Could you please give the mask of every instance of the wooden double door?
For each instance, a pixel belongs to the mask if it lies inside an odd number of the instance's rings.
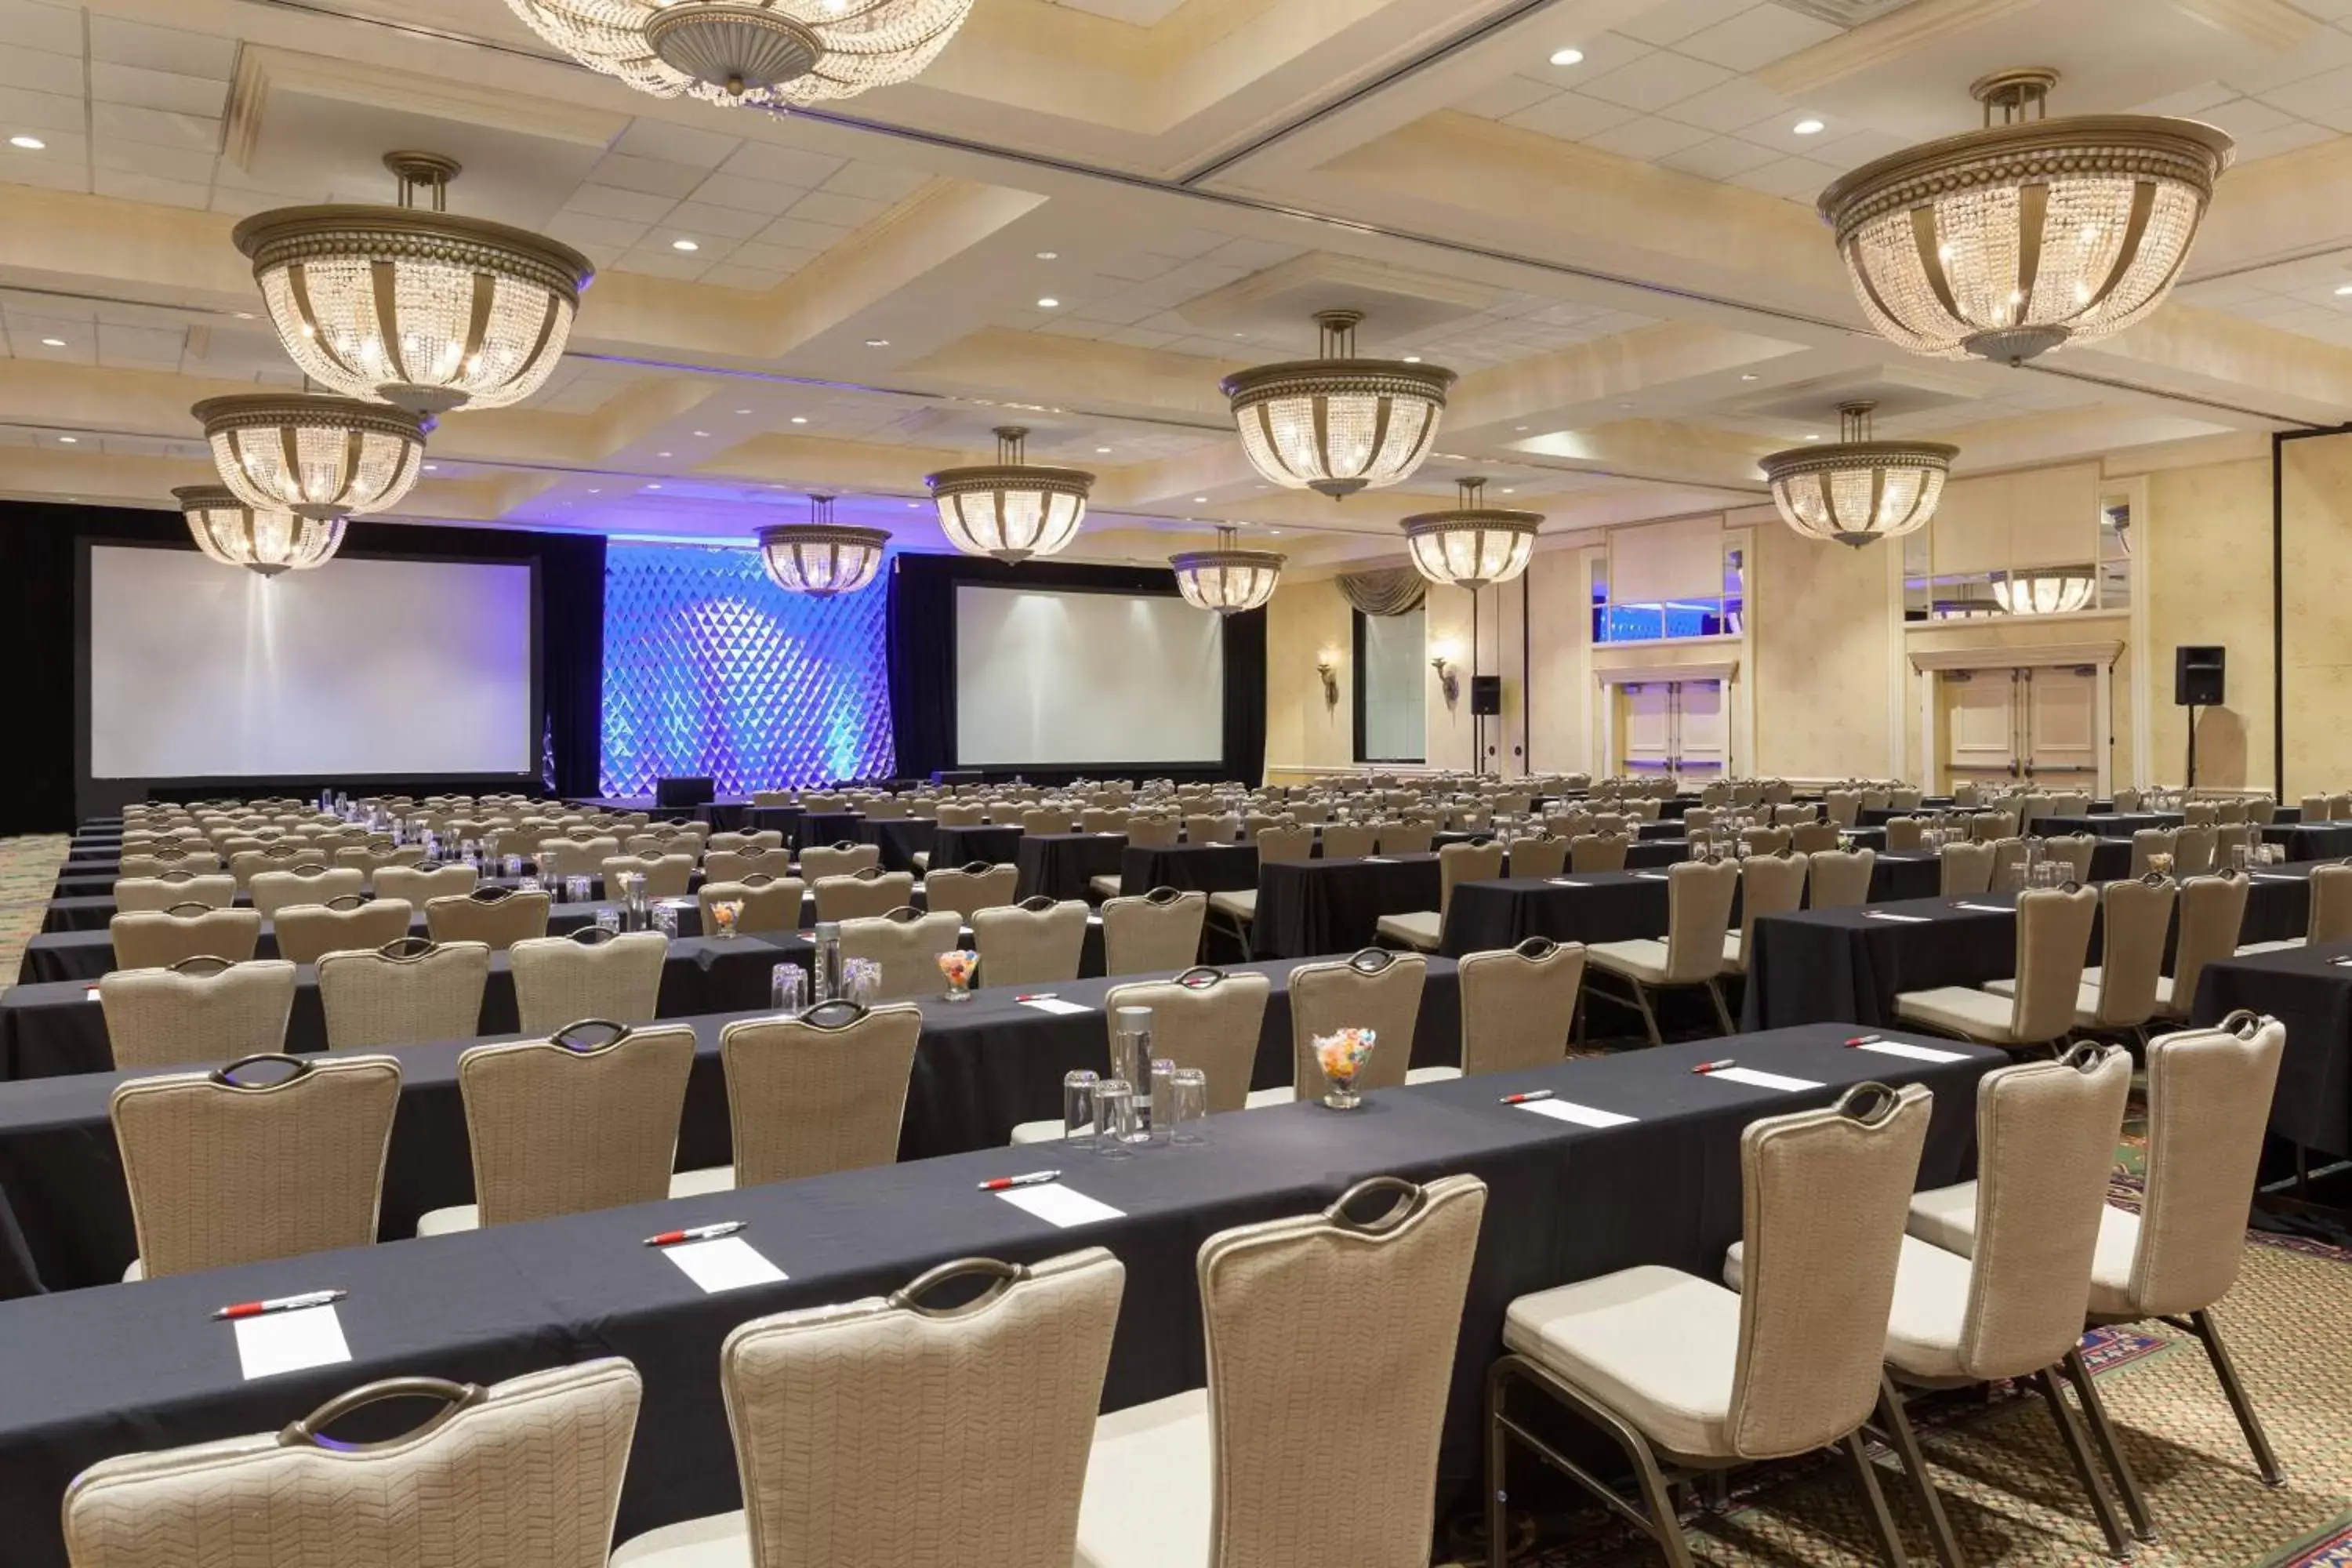
[[[2102,674],[2095,666],[1997,668],[1946,671],[1943,677],[1947,784],[2008,784],[2028,783],[2047,790],[2096,793],[2100,748],[2105,743],[2099,719],[2098,681]]]
[[[1729,763],[1729,731],[1725,681],[1714,679],[1628,683],[1619,687],[1621,707],[1617,732],[1622,738],[1621,772],[1632,775],[1664,773],[1677,777],[1704,779],[1723,776]]]

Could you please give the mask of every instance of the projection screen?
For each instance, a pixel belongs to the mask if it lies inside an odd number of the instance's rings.
[[[89,775],[96,779],[517,773],[535,772],[533,667],[534,580],[531,565],[339,558],[322,568],[265,579],[182,549],[95,547],[89,551]]]
[[[969,766],[1216,763],[1223,761],[1223,657],[1221,619],[1176,597],[1072,591],[1034,591],[959,585],[956,591],[958,763]]]

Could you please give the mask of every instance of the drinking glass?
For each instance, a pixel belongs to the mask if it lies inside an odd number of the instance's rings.
[[[520,878],[523,873],[523,858],[517,854],[508,854],[503,858],[503,872],[507,878]]]
[[[528,893],[543,890],[541,880],[536,875],[523,874],[518,879],[518,890]]]
[[[879,994],[880,966],[877,961],[861,958],[847,958],[842,962],[841,998],[861,1005],[871,1005]]]
[[[1076,1069],[1066,1073],[1064,1078],[1065,1125],[1065,1140],[1094,1137],[1095,1097],[1100,1076],[1090,1069]]]
[[[669,940],[677,940],[679,925],[679,911],[676,906],[665,903],[655,906],[651,911],[652,928]]]
[[[807,971],[793,963],[778,963],[772,968],[772,1006],[776,1012],[795,1017],[806,1009],[809,987],[809,976]]]
[[[595,925],[601,929],[618,934],[622,928],[622,915],[618,909],[609,906],[600,906],[595,912]]]
[[[564,878],[563,882],[565,902],[583,903],[591,901],[593,895],[593,880],[591,877],[583,875],[571,875]]]
[[[1094,1088],[1093,1100],[1095,1114],[1097,1152],[1106,1158],[1116,1159],[1133,1157],[1132,1138],[1137,1130],[1137,1112],[1133,1089],[1126,1079],[1099,1079]]]
[[[1195,1146],[1205,1142],[1203,1124],[1206,1113],[1206,1075],[1203,1068],[1178,1067],[1169,1077],[1170,1100],[1166,1120],[1171,1130],[1171,1142],[1178,1146]],[[1155,1127],[1161,1119],[1155,1113]]]
[[[2249,847],[2243,844],[2232,845],[2231,851],[2232,868],[2242,872],[2248,870],[2252,863],[2252,853]]]
[[[1150,1112],[1145,1129],[1150,1143],[1164,1147],[1171,1140],[1173,1123],[1173,1098],[1172,1079],[1177,1066],[1171,1058],[1155,1058],[1150,1062]]]

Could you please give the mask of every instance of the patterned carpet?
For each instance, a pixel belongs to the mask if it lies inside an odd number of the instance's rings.
[[[2251,1236],[2239,1284],[2218,1313],[2287,1474],[2282,1489],[2263,1486],[2197,1343],[2158,1325],[2101,1334],[2091,1355],[2105,1399],[2157,1514],[2162,1539],[2136,1548],[2134,1562],[2153,1568],[2352,1568],[2352,1253],[2285,1237]],[[1927,1404],[1920,1415],[1935,1476],[1972,1568],[2102,1563],[2103,1546],[2043,1406],[2008,1389],[1989,1401],[1967,1394]],[[1722,1568],[1828,1568],[1880,1563],[1880,1551],[1847,1468],[1803,1459],[1738,1474],[1728,1510],[1695,1521],[1687,1535],[1695,1559]],[[38,929],[68,840],[56,836],[0,839],[0,975],[13,981],[26,939]],[[1521,1567],[1656,1563],[1655,1550],[1596,1510],[1543,1521],[1543,1551],[1518,1558]],[[2115,1194],[2126,1205],[2137,1201],[2142,1137],[2135,1121],[2119,1146]],[[1925,1531],[1892,1473],[1884,1478],[1916,1562],[1933,1562]]]

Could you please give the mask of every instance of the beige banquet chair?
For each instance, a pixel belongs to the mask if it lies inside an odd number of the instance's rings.
[[[1144,895],[1108,899],[1101,907],[1106,973],[1115,976],[1181,970],[1191,966],[1199,956],[1205,922],[1207,894],[1160,887]]]
[[[210,847],[191,847],[184,848],[153,848],[143,850],[125,849],[118,861],[118,878],[143,879],[159,877],[173,870],[183,870],[200,875],[214,874],[221,869],[221,862]]]
[[[739,851],[750,848],[773,850],[784,848],[783,834],[779,830],[769,829],[755,831],[719,832],[711,834],[704,847],[706,868],[709,857],[727,851]]]
[[[1572,873],[1579,876],[1624,871],[1633,840],[1626,834],[1604,833],[1577,835],[1570,840],[1570,865]]]
[[[1158,1568],[1161,1564],[1346,1565],[1349,1568],[1420,1568],[1430,1561],[1441,1428],[1487,1189],[1475,1175],[1448,1175],[1419,1186],[1390,1176],[1360,1183],[1321,1214],[1239,1227],[1211,1237],[1197,1257],[1208,1385],[1106,1415],[1097,1422],[1077,1527],[1076,1568]],[[1346,1302],[1347,1331],[1330,1333],[1323,1305]],[[1360,1220],[1353,1213],[1381,1197],[1394,1199],[1386,1212]],[[1299,1481],[1325,1470],[1348,1478],[1340,1486]]]
[[[439,943],[411,935],[372,952],[329,952],[317,964],[317,980],[330,1051],[459,1039],[479,1035],[482,1002],[491,964],[491,949],[478,941]]]
[[[1462,1041],[1462,1075],[1469,1076],[1556,1065],[1565,1059],[1578,1008],[1586,957],[1585,947],[1535,935],[1508,949],[1465,955],[1458,966]]]
[[[188,957],[209,956],[239,963],[255,958],[263,919],[259,911],[247,908],[219,909],[187,902],[163,910],[117,913],[108,922],[116,969],[166,968]]]
[[[1019,871],[1017,865],[974,861],[955,868],[940,868],[927,872],[924,882],[925,908],[930,911],[956,913],[967,920],[982,909],[1009,907],[1015,902]]]
[[[617,903],[623,897],[621,879],[632,873],[644,875],[646,898],[651,899],[683,898],[689,894],[698,863],[695,855],[686,853],[673,853],[656,857],[622,855],[607,858],[601,864],[604,899]]]
[[[471,1150],[476,1203],[426,1212],[416,1224],[419,1237],[660,1200],[668,1194],[679,1121],[696,1049],[696,1033],[686,1024],[635,1027],[604,1019],[583,1019],[541,1039],[468,1047],[458,1058],[458,1075]]]
[[[2283,1479],[2266,1435],[2211,1313],[2235,1283],[2246,1251],[2245,1224],[2286,1033],[2278,1021],[2238,1013],[2216,1027],[2168,1034],[2151,1042],[2147,1052],[2147,1139],[2144,1195],[2137,1212],[2105,1204],[2099,1211],[2086,1312],[2090,1327],[2159,1320],[2192,1334],[2201,1344],[2265,1483],[2277,1487]],[[1916,1194],[1911,1204],[1910,1232],[1933,1247],[1971,1258],[1980,1205],[1978,1182]],[[2153,1520],[2078,1349],[2067,1356],[2066,1366],[2141,1539],[2153,1539]]]
[[[963,924],[953,913],[924,914],[903,906],[880,916],[852,918],[839,921],[842,957],[869,959],[880,966],[875,1003],[942,995],[948,985],[938,966],[939,956],[959,946]]]
[[[1983,894],[1990,891],[1996,858],[1995,846],[1990,842],[1948,842],[1938,847],[1939,892],[1945,899]]]
[[[109,1102],[140,1251],[126,1279],[151,1279],[373,1243],[386,1152],[401,1085],[400,1065],[391,1058],[257,1055],[205,1072],[132,1079],[118,1086]]]
[[[869,866],[855,873],[818,877],[810,885],[814,903],[814,919],[823,922],[878,918],[910,903],[914,879],[909,872],[885,872]]]
[[[1977,1042],[2019,1050],[2063,1042],[2074,1028],[2086,970],[2089,938],[2099,910],[2100,895],[2095,888],[2029,889],[2017,897],[2013,990],[2006,994],[1975,986],[1949,985],[1895,994],[1895,1016],[1902,1024]]]
[[[428,932],[436,942],[480,942],[493,952],[505,952],[517,942],[546,935],[552,895],[543,891],[525,891],[499,886],[482,886],[467,895],[433,898],[424,906]]]
[[[992,987],[1066,982],[1078,978],[1090,914],[1084,900],[1057,901],[1040,894],[1013,906],[979,910],[969,920],[980,962],[978,983]]]
[[[704,858],[703,868],[706,880],[739,882],[752,875],[765,874],[780,879],[792,875],[791,851],[778,847],[757,847],[711,850]]]
[[[801,875],[812,885],[826,878],[848,876],[880,867],[880,850],[877,845],[843,841],[829,847],[814,846],[803,848],[800,856]]]
[[[349,1389],[282,1430],[105,1459],[79,1475],[64,1497],[64,1533],[73,1568],[153,1568],[200,1563],[238,1568],[332,1563],[335,1568],[400,1568],[459,1560],[507,1568],[581,1568],[602,1564],[610,1542],[640,1399],[639,1377],[626,1360],[608,1359],[522,1375],[485,1388],[427,1378],[394,1378]],[[361,1446],[324,1438],[324,1430],[361,1409],[394,1399],[435,1401],[432,1413],[397,1436]]]
[[[1506,850],[1499,841],[1488,840],[1449,844],[1438,850],[1440,880],[1438,910],[1381,915],[1374,925],[1377,941],[1416,951],[1435,952],[1441,945],[1444,918],[1456,887],[1464,881],[1491,880],[1502,878]]]
[[[2167,869],[2177,871],[2177,849],[2178,831],[2170,828],[2141,828],[2131,835],[2131,857],[2129,873],[2134,878],[2144,877],[2156,868],[2152,857],[2176,857],[2176,863]]]
[[[1250,952],[1250,934],[1255,920],[1257,893],[1254,888],[1243,889],[1221,889],[1209,894],[1209,915],[1216,929],[1234,938],[1244,956]],[[1260,866],[1282,863],[1304,863],[1311,858],[1317,843],[1314,828],[1295,826],[1271,826],[1252,835]]]
[[[1116,1050],[1125,1009],[1148,1009],[1151,1016],[1152,1057],[1204,1073],[1207,1112],[1216,1115],[1245,1107],[1272,983],[1263,973],[1226,971],[1206,965],[1191,968],[1173,979],[1113,986],[1104,996],[1103,1013],[1109,1037],[1106,1057],[1112,1077],[1118,1077],[1122,1067],[1108,1054]],[[1055,1141],[1065,1136],[1065,1123],[1057,1119],[1018,1124],[1010,1140],[1015,1145]]]
[[[1434,830],[1426,823],[1383,822],[1376,825],[1377,850],[1383,857],[1428,854],[1432,849]]]
[[[2176,902],[2176,885],[2169,879],[2153,878],[2113,881],[2098,887],[2102,951],[2100,965],[2085,969],[2078,990],[2074,1027],[2084,1033],[2126,1035],[2144,1039],[2144,1029],[2158,1009],[2163,962]],[[1983,989],[2000,994],[2015,994],[2016,980],[1990,980]]]
[[[2189,1021],[2204,966],[2233,956],[2238,945],[2251,885],[2247,875],[2237,873],[2189,879],[2179,886],[2177,929],[2172,953],[2172,973],[2159,980],[2157,988],[2158,1016],[2175,1022]]]
[[[627,1026],[649,1023],[656,1016],[669,941],[658,931],[643,931],[622,934],[591,924],[561,936],[530,938],[513,943],[508,950],[520,1033],[549,1036],[572,1020],[589,1017]]]
[[[1359,1091],[1398,1087],[1410,1081],[1412,1053],[1427,973],[1427,960],[1422,955],[1368,947],[1348,958],[1297,965],[1289,975],[1293,1085],[1252,1091],[1244,1102],[1252,1108],[1323,1096],[1327,1081],[1317,1058],[1314,1040],[1349,1026],[1370,1029],[1375,1037],[1372,1053],[1355,1080]]]
[[[1889,853],[1905,853],[1916,851],[1923,847],[1926,825],[1914,816],[1891,817],[1885,826],[1885,845]]]
[[[2309,872],[2305,933],[2301,937],[2246,944],[2235,950],[2241,956],[2289,949],[2314,943],[2330,943],[2352,940],[2352,862],[2315,865]]]
[[[1697,986],[1707,992],[1723,1035],[1734,1032],[1720,981],[1727,968],[1725,952],[1733,901],[1738,890],[1741,863],[1682,861],[1668,867],[1668,931],[1665,940],[1641,939],[1587,944],[1587,989],[1596,974],[1606,974],[1622,989],[1597,988],[1600,994],[1632,1004],[1641,1016],[1649,1044],[1661,1044],[1662,1037],[1650,992]],[[1803,861],[1794,860],[1801,879]]]
[[[1850,851],[1826,850],[1811,854],[1808,876],[1808,907],[1814,909],[1857,907],[1868,903],[1876,857],[1874,850],[1866,848]]]
[[[1794,912],[1803,904],[1811,864],[1810,856],[1793,851],[1786,854],[1748,857],[1739,862],[1739,920],[1736,928],[1727,931],[1722,939],[1725,972],[1745,975],[1754,946],[1754,923],[1759,916]]]
[[[745,880],[706,880],[697,893],[703,934],[715,935],[718,928],[712,913],[712,905],[731,900],[742,906],[737,916],[737,931],[746,932],[791,932],[800,929],[805,903],[805,886],[800,879],[754,873]]]
[[[436,898],[464,897],[475,892],[479,879],[477,868],[458,863],[434,868],[412,867],[385,868],[374,877],[374,891],[377,898],[404,900],[416,909],[425,909]]]
[[[322,905],[341,898],[362,894],[367,879],[357,868],[329,868],[314,865],[256,872],[247,884],[252,906],[266,919],[274,920],[279,910],[295,905]]]
[[[898,1159],[906,1101],[922,1024],[921,1009],[905,1002],[871,1007],[837,1000],[820,1004],[797,1016],[733,1020],[720,1030],[720,1051],[726,1079],[734,1161],[730,1165],[679,1173],[669,1183],[673,1198],[892,1163]]]
[[[164,968],[112,971],[96,984],[114,1068],[131,1070],[276,1054],[283,1049],[296,989],[296,965],[279,959],[235,963],[201,956]]]
[[[1107,1250],[1093,1247],[1024,1266],[970,1257],[935,1268],[890,1295],[755,1319],[731,1331],[720,1349],[719,1382],[736,1448],[743,1511],[677,1522],[633,1538],[612,1555],[611,1568],[715,1568],[719,1563],[779,1568],[893,1564],[992,1568],[1066,1568],[1073,1561],[1079,1502],[1124,1283],[1124,1267]],[[924,1484],[894,1489],[887,1508],[874,1505],[876,1468],[924,1477]],[[926,1300],[942,1287],[954,1288],[950,1307]]]
[[[112,885],[117,913],[159,911],[191,903],[219,910],[234,906],[237,885],[229,874],[200,874],[174,871],[157,878],[122,878]]]
[[[320,904],[296,904],[280,909],[272,925],[278,956],[297,964],[313,964],[329,951],[373,950],[410,934],[415,911],[404,900],[383,898],[368,900],[352,892]]]
[[[1515,1442],[1543,1456],[1649,1536],[1673,1568],[1691,1568],[1673,1486],[1696,1475],[1838,1447],[1853,1465],[1891,1561],[1906,1562],[1859,1431],[1879,1402],[1885,1335],[1904,1240],[1904,1218],[1930,1121],[1930,1094],[1916,1084],[1898,1091],[1873,1082],[1847,1091],[1834,1107],[1750,1121],[1740,1134],[1743,1276],[1735,1289],[1669,1267],[1645,1264],[1517,1298],[1506,1310],[1503,1355],[1487,1377],[1487,1519],[1491,1540],[1507,1541],[1506,1467]],[[1544,1395],[1612,1438],[1632,1464],[1642,1501],[1638,1508],[1554,1447],[1551,1437],[1513,1408],[1509,1395],[1521,1387]]]

